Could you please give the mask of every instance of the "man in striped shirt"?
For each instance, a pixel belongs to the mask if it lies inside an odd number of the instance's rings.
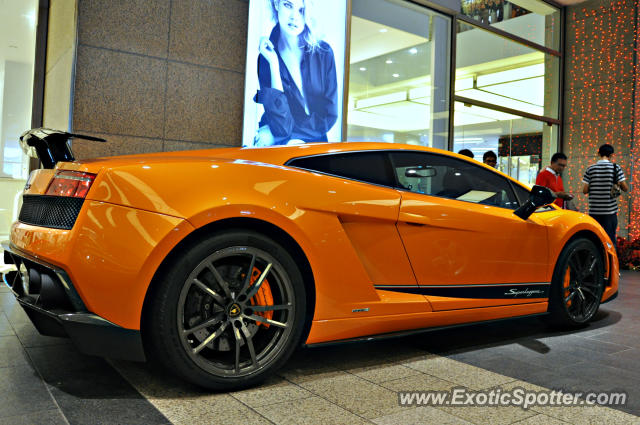
[[[614,184],[618,184],[619,188],[624,191],[628,191],[628,187],[624,173],[621,168],[612,162],[611,158],[614,153],[614,148],[609,144],[604,144],[599,149],[599,154],[601,158],[597,163],[588,167],[583,177],[583,193],[588,194],[589,208],[589,215],[593,217],[603,228],[616,247],[617,214],[618,210],[617,197],[611,197],[611,190]]]

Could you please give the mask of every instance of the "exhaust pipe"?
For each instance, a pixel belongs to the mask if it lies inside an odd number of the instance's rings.
[[[50,308],[60,308],[68,310],[72,310],[72,308],[64,290],[56,278],[46,273],[39,273],[40,277],[40,298],[43,308],[49,309]]]
[[[35,303],[46,309],[61,309],[73,311],[73,309],[65,291],[57,276],[32,266],[28,267],[25,263],[21,263],[14,275],[9,273],[4,276],[7,283],[14,291],[20,295],[27,295],[35,297]]]
[[[29,269],[28,276],[29,283],[28,288],[28,293],[33,295],[41,293],[41,274],[33,267]]]

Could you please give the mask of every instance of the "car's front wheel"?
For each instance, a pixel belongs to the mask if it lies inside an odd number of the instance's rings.
[[[149,331],[153,353],[165,366],[192,382],[213,389],[225,389],[240,388],[257,384],[271,374],[285,362],[299,343],[305,319],[305,289],[301,273],[291,255],[278,243],[263,235],[249,231],[229,231],[205,239],[184,252],[167,270],[158,282],[145,328]]]
[[[567,326],[577,326],[585,323],[592,319],[598,311],[604,288],[604,265],[602,256],[599,250],[592,241],[586,238],[577,238],[567,244],[561,253],[555,268],[551,285],[549,300],[549,310],[552,323]]]

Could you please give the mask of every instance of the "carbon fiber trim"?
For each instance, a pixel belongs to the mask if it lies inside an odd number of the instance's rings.
[[[548,298],[549,294],[550,283],[521,283],[519,284],[472,285],[423,286],[409,286],[375,285],[375,289],[382,290],[425,295],[426,296],[437,296],[457,298],[496,299],[516,299],[539,298]]]
[[[41,195],[24,195],[22,207],[19,216],[18,220],[23,223],[38,226],[68,230],[72,229],[84,202],[84,198],[65,197]]]

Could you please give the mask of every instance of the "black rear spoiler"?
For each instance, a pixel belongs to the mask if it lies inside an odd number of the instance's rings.
[[[44,128],[36,128],[27,131],[22,134],[20,138],[20,144],[24,152],[29,156],[35,158],[39,158],[42,163],[43,168],[54,168],[57,162],[64,161],[75,161],[69,142],[70,138],[79,138],[92,141],[103,142],[107,140],[91,136],[76,134]]]

